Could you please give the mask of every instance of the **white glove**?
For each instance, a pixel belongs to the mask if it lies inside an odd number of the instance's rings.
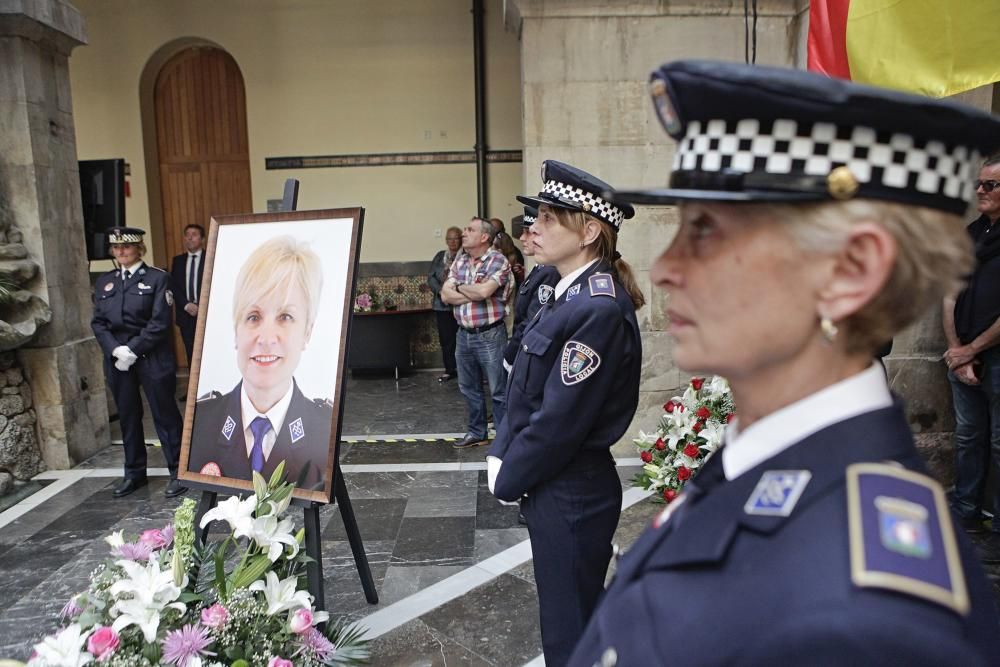
[[[488,487],[491,493],[494,493],[495,482],[502,465],[502,460],[494,456],[486,456],[488,479]],[[496,499],[503,505],[516,505],[519,503]]]
[[[118,360],[115,363],[115,367],[122,372],[126,371],[137,361],[138,357],[125,345],[117,347],[113,352],[113,356]]]
[[[125,345],[121,345],[117,347],[112,351],[112,357],[117,359],[121,358],[123,354],[130,352],[129,348]]]
[[[510,364],[504,359],[502,363],[503,363],[503,367],[508,374],[509,375],[512,370],[512,365]]]
[[[121,371],[128,371],[132,363],[126,361],[122,359],[117,359],[114,364],[115,368]]]
[[[131,350],[131,349],[126,346],[124,355],[123,360],[125,361],[130,365],[134,364],[138,358]]]

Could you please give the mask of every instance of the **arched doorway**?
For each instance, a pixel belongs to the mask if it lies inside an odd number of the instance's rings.
[[[183,230],[189,224],[200,224],[207,229],[210,216],[252,212],[252,206],[245,94],[243,78],[233,58],[221,49],[209,46],[188,47],[170,58],[158,72],[154,89],[154,108],[165,256],[167,260],[183,251]],[[175,336],[175,349],[179,363],[186,366],[186,357],[179,336]]]

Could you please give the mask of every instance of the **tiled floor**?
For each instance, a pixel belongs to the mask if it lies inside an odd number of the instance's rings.
[[[397,382],[385,377],[349,379],[346,387],[341,464],[380,600],[377,606],[366,602],[337,506],[331,505],[320,510],[326,607],[334,615],[361,621],[371,632],[374,665],[524,665],[540,655],[537,607],[526,529],[518,524],[516,508],[499,505],[486,488],[484,449],[455,450],[443,439],[464,433],[464,404],[455,382],[436,383],[436,374],[418,372]],[[0,657],[25,658],[38,637],[53,628],[56,615],[68,597],[83,588],[90,572],[107,554],[103,536],[122,528],[131,533],[167,523],[179,500],[163,498],[166,474],[159,448],[149,447],[151,484],[125,499],[114,500],[109,494],[121,471],[122,449],[114,444],[71,471],[48,472],[32,484],[41,490],[0,513]],[[626,494],[628,504],[620,530],[628,542],[657,509],[635,491]],[[636,469],[622,466],[621,473],[625,487]],[[149,422],[146,439],[152,441],[156,434]]]
[[[443,439],[463,434],[465,407],[455,382],[439,384],[434,373],[416,373],[397,382],[389,378],[351,378],[346,384],[341,463],[380,600],[377,606],[366,602],[337,506],[330,505],[320,510],[326,606],[333,615],[361,621],[371,632],[374,666],[477,665],[541,665],[536,596],[525,527],[518,525],[516,508],[498,505],[486,488],[484,449],[455,450]],[[163,498],[166,475],[159,449],[150,446],[151,484],[125,499],[113,500],[109,494],[121,471],[122,449],[112,445],[71,471],[47,472],[30,484],[36,492],[0,513],[0,657],[26,658],[33,642],[53,628],[56,615],[68,597],[82,589],[91,571],[106,555],[105,535],[120,528],[132,533],[168,522],[178,501]],[[629,489],[615,542],[630,545],[659,508],[634,489]],[[627,490],[638,459],[619,461],[623,485]],[[988,569],[1000,600],[1000,565]],[[150,422],[146,438],[156,438]]]

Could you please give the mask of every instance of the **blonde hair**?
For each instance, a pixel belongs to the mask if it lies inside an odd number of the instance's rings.
[[[809,204],[762,204],[753,206],[755,214],[779,221],[802,250],[824,254],[834,252],[843,247],[852,228],[863,221],[879,224],[897,243],[897,256],[887,281],[871,301],[838,325],[845,337],[848,352],[873,352],[897,333],[914,322],[929,308],[961,289],[974,264],[971,241],[960,216],[922,207],[871,200],[854,200]]]
[[[556,207],[551,207],[553,212],[561,226],[576,232],[582,236],[585,225],[588,218],[598,222],[599,234],[594,243],[588,246],[588,251],[593,251],[594,255],[610,264],[619,281],[629,295],[636,310],[641,309],[645,304],[645,298],[630,266],[616,251],[617,233],[611,226],[595,217],[585,213]]]
[[[322,263],[318,255],[310,249],[309,244],[289,236],[281,236],[266,241],[251,253],[239,271],[236,281],[235,297],[233,301],[233,314],[234,330],[238,325],[246,308],[276,290],[290,291],[294,287],[301,288],[306,298],[308,315],[307,328],[314,324],[323,284]]]

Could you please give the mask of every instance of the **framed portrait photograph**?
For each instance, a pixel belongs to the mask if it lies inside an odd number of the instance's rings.
[[[259,471],[266,480],[283,461],[286,480],[295,483],[294,498],[329,503],[333,493],[339,441],[348,334],[363,219],[363,208],[212,217],[208,238],[184,422],[179,477],[197,487],[215,491],[252,490],[252,472]]]

